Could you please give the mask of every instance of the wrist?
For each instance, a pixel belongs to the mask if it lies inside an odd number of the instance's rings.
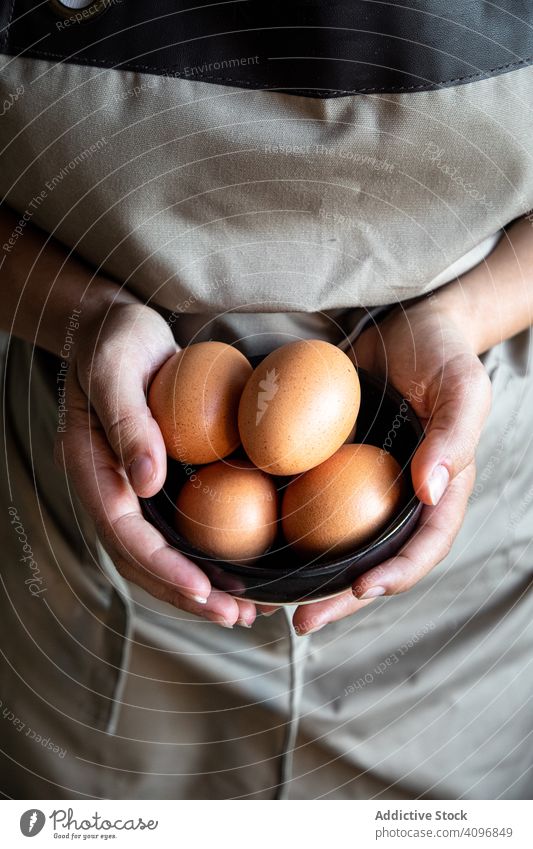
[[[1,267],[0,283],[2,294],[2,308],[0,316],[0,329],[41,347],[57,356],[66,351],[65,342],[70,348],[72,353],[86,327],[96,315],[116,302],[137,302],[133,295],[104,275],[97,274],[79,257],[73,251],[67,252],[62,244],[33,225],[29,223],[23,235],[9,251],[4,250]],[[16,226],[16,214],[3,208],[0,212],[0,241],[9,242],[8,235]]]
[[[135,296],[106,277],[96,275],[82,288],[79,281],[70,287],[67,280],[60,282],[62,290],[69,293],[69,298],[60,297],[53,310],[54,315],[50,314],[52,322],[48,321],[49,332],[44,331],[41,338],[37,338],[37,343],[47,348],[62,359],[74,359],[79,343],[97,327],[103,323],[107,314],[117,306],[121,305],[141,303]],[[80,293],[80,298],[75,297],[76,290]]]
[[[94,325],[104,322],[107,314],[116,308],[128,305],[143,306],[142,302],[133,294],[110,279],[102,276],[95,276],[87,286],[80,299],[78,309],[82,311],[88,324]]]
[[[429,303],[441,320],[454,327],[463,338],[466,344],[476,356],[483,351],[482,332],[482,323],[477,304],[472,300],[470,286],[458,279],[431,292],[427,297]]]

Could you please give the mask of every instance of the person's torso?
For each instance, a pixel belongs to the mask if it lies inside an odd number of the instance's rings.
[[[533,66],[533,7],[528,3],[409,2],[398,6],[383,2],[232,3],[187,5],[166,0],[153,8],[139,0],[111,0],[103,14],[90,15],[101,4],[77,2],[74,18],[57,15],[58,3],[0,0],[0,24],[6,24],[0,87],[0,193],[21,215],[16,241],[31,220],[144,298],[176,314],[309,313],[325,313],[329,325],[347,308],[387,303],[419,294],[440,283],[448,267],[533,205]]]

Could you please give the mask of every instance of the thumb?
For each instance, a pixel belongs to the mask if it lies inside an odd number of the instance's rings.
[[[153,369],[143,374],[143,362],[137,362],[133,355],[127,362],[121,357],[118,364],[103,373],[94,372],[86,390],[88,397],[105,432],[109,443],[119,462],[125,471],[136,494],[142,497],[150,497],[160,490],[164,483],[166,475],[166,450],[161,432],[147,404],[145,390]]]
[[[414,489],[421,501],[428,505],[436,505],[452,479],[472,463],[483,426],[489,412],[491,401],[491,383],[485,368],[477,357],[469,354],[460,356],[448,362],[427,392],[426,406],[430,409],[430,416],[425,438],[415,454],[411,466]]]

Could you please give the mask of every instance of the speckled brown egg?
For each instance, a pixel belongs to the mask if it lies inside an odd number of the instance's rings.
[[[249,461],[241,460],[232,465],[230,461],[214,463],[200,468],[183,486],[177,499],[176,525],[178,532],[196,548],[212,556],[222,560],[252,562],[261,556],[273,543],[277,530],[278,508],[278,494],[272,478],[252,465]]]
[[[190,346],[176,353],[159,370],[151,385],[148,398],[149,407],[162,432],[167,452],[174,459],[193,464],[205,464],[227,456],[239,446],[240,440],[237,423],[238,405],[243,388],[252,371],[251,363],[237,350],[226,344],[218,342],[202,342]]]
[[[345,353],[332,344],[319,340],[305,340],[287,344],[269,354],[254,371],[244,388],[239,407],[239,429],[242,442],[247,454],[255,465],[273,475],[293,475],[310,469],[326,460],[343,444],[355,423],[360,405],[360,387],[356,369]]]
[[[371,445],[352,444],[343,446],[325,462],[293,480],[286,489],[282,504],[282,527],[286,539],[303,557],[325,555],[329,558],[352,552],[372,539],[389,523],[401,507],[403,491],[401,467],[389,453]]]

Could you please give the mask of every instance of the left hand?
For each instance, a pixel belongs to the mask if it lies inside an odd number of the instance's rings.
[[[302,635],[318,630],[326,624],[356,612],[376,598],[400,593],[410,589],[436,566],[447,555],[462,524],[475,477],[475,451],[491,404],[491,382],[468,334],[468,315],[463,319],[460,311],[449,309],[449,301],[432,296],[411,306],[407,310],[397,309],[379,326],[373,326],[363,333],[354,348],[357,365],[386,378],[411,404],[426,429],[426,435],[412,460],[411,471],[414,488],[424,506],[418,528],[398,554],[362,575],[351,589],[334,598],[298,607],[293,619],[296,632]]]
[[[236,624],[249,628],[256,616],[255,606],[247,600],[237,600],[226,593],[214,590],[201,568],[169,545],[159,532],[143,517],[138,497],[150,497],[160,490],[166,477],[166,452],[162,435],[147,405],[145,391],[152,377],[166,360],[176,352],[176,346],[170,327],[157,312],[132,297],[131,302],[104,304],[86,322],[70,366],[67,381],[68,412],[66,426],[58,435],[55,456],[71,480],[81,502],[94,523],[98,536],[122,577],[159,599],[195,615],[229,628]]]

